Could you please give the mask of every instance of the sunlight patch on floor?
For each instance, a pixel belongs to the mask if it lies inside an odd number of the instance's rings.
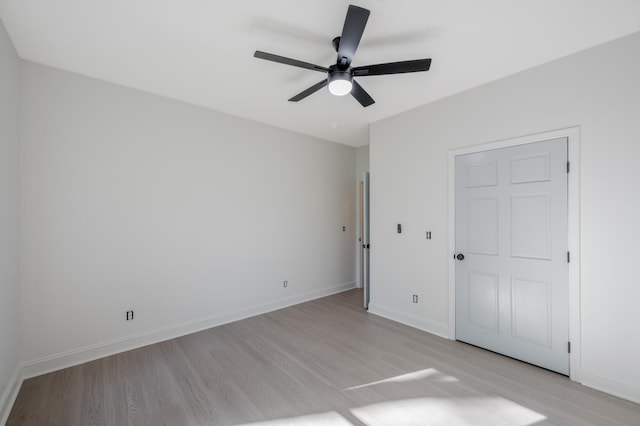
[[[477,398],[420,398],[399,400],[379,403],[351,409],[352,413],[361,421],[369,426],[418,425],[422,424],[437,425],[499,425],[520,426],[531,425],[546,419],[544,415],[501,397],[479,397]]]
[[[458,379],[454,377],[446,375],[433,368],[425,369],[377,381],[344,389],[345,391],[354,390],[386,383],[399,383],[417,380],[429,379],[440,382],[458,382]]]
[[[315,426],[321,425],[352,426],[352,424],[339,414],[335,412],[328,412],[324,413],[321,413],[285,418],[253,423],[247,423],[239,426],[288,426],[292,425]]]

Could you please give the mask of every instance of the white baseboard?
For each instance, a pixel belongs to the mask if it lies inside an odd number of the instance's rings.
[[[449,328],[447,324],[423,319],[382,306],[378,304],[370,303],[369,306],[368,312],[409,326],[413,327],[444,338],[449,339]]]
[[[30,361],[23,362],[21,366],[21,375],[24,379],[37,376],[126,351],[204,330],[221,325],[280,309],[297,304],[338,293],[355,288],[355,281],[352,281],[282,299],[269,303],[255,305],[235,311],[227,312],[150,331],[81,348],[76,349]]]
[[[23,380],[21,376],[21,371],[20,367],[17,367],[10,379],[0,399],[0,425],[5,425],[22,384]]]
[[[607,377],[602,374],[581,370],[580,373],[580,382],[584,385],[603,392],[631,401],[636,403],[640,403],[640,387],[623,381]]]

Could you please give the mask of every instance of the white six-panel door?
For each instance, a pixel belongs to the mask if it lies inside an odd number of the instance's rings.
[[[455,163],[456,219],[456,339],[469,343],[565,374],[569,374],[568,333],[568,283],[567,178],[567,140],[564,138],[458,156]]]

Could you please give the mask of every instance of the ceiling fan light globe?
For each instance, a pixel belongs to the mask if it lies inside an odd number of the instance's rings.
[[[328,86],[330,93],[336,96],[345,96],[351,92],[353,86],[351,80],[340,79],[336,79],[329,82]]]

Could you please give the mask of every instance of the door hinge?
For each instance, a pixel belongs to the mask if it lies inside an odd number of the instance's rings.
[[[570,163],[571,162],[567,161],[567,173],[570,173]]]
[[[570,263],[570,252],[567,252],[567,263]]]
[[[568,353],[571,353],[571,343],[570,341],[566,342],[568,343],[567,347],[568,351]]]

